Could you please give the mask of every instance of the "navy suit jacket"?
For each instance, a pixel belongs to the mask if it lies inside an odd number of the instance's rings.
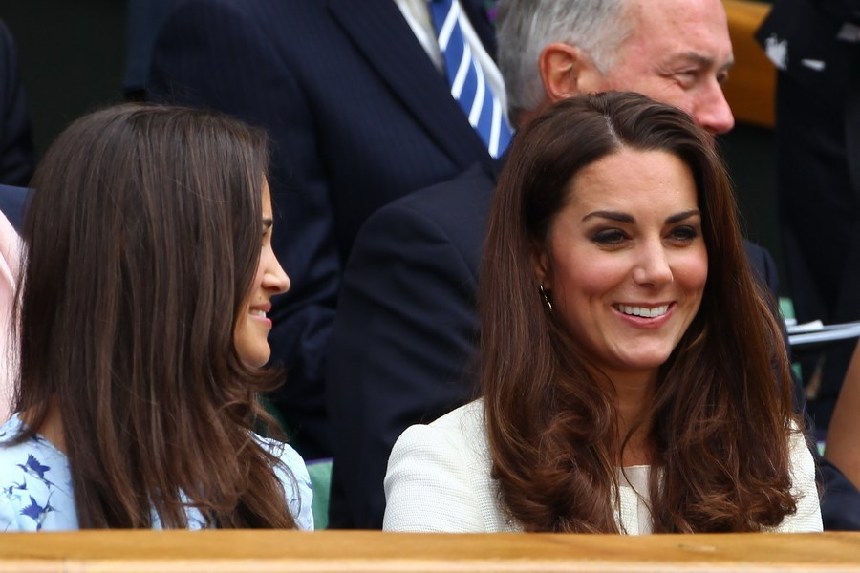
[[[149,98],[215,108],[267,129],[272,141],[271,184],[275,220],[273,245],[277,256],[291,278],[292,291],[274,301],[271,342],[274,360],[287,366],[287,383],[275,398],[288,423],[298,450],[307,458],[331,455],[323,392],[324,362],[343,266],[359,227],[377,208],[408,193],[457,176],[472,163],[492,161],[449,90],[446,81],[427,56],[393,0],[187,0],[168,16],[154,48]],[[492,27],[479,0],[463,0],[464,10],[491,55],[495,51]]]
[[[10,32],[4,23],[0,20],[0,184],[28,186],[34,167],[34,154],[31,130],[30,114],[23,88],[20,81],[16,48]]]
[[[327,381],[330,412],[335,430],[335,455],[330,523],[332,527],[380,528],[385,506],[383,483],[389,454],[400,433],[412,424],[427,423],[478,396],[477,370],[472,363],[479,328],[475,303],[486,223],[496,176],[477,165],[457,179],[412,194],[377,211],[360,230],[344,277],[331,346]],[[763,247],[746,241],[745,247],[751,266],[775,297],[779,279],[773,259]],[[794,391],[802,409],[803,390],[798,379]]]

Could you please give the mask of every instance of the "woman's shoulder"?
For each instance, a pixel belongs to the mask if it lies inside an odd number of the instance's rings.
[[[307,467],[303,459],[294,448],[292,448],[289,444],[270,437],[266,437],[255,434],[256,439],[268,452],[278,458],[283,465],[290,469],[291,473],[297,477],[308,475]]]
[[[491,476],[491,464],[484,425],[483,400],[477,400],[459,408],[426,425],[413,425],[400,435],[391,453],[384,482],[387,505],[382,528],[395,531],[478,532],[501,531],[515,529],[499,505],[498,489]]]
[[[18,443],[14,443],[14,439],[26,428],[23,422],[16,413],[0,427],[0,465],[4,466],[0,478],[5,478],[8,474],[7,466],[19,467],[24,471],[25,469],[35,467],[33,462],[27,462],[31,458],[52,461],[58,460],[67,467],[65,456],[54,447],[51,443],[41,436],[36,434]]]
[[[303,458],[288,444],[272,438],[255,435],[260,444],[270,453],[280,459],[280,464],[274,468],[276,475],[282,484],[289,503],[290,508],[297,525],[300,529],[313,530],[312,504],[313,496],[310,476]]]
[[[412,428],[427,428],[431,431],[470,439],[476,435],[483,435],[485,431],[484,424],[484,406],[483,399],[479,398],[443,415],[429,424],[412,426]]]
[[[454,410],[429,424],[420,424],[411,426],[404,431],[398,439],[394,447],[392,458],[437,459],[456,460],[458,464],[467,461],[469,466],[484,466],[489,458],[484,421],[483,399],[478,399]]]
[[[789,438],[789,460],[791,479],[791,492],[797,503],[797,510],[795,514],[787,516],[780,525],[769,530],[783,532],[818,532],[823,530],[819,493],[816,478],[816,462],[810,445],[805,434],[793,420],[790,425]]]
[[[10,443],[23,427],[23,423],[16,415],[0,428],[0,531],[32,531],[60,529],[75,529],[77,525],[72,494],[71,478],[67,458],[45,439],[35,435],[17,444]]]

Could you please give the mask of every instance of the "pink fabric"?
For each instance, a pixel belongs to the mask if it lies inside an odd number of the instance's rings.
[[[11,414],[11,403],[13,392],[13,385],[18,362],[11,344],[12,340],[11,315],[14,301],[14,293],[19,274],[20,239],[8,219],[0,212],[0,422],[5,422]]]

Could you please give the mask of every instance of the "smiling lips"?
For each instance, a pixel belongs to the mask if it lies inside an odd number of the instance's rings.
[[[618,304],[613,305],[615,309],[624,314],[644,318],[657,318],[667,313],[670,307],[671,306],[667,304],[654,307],[630,306]]]
[[[249,315],[255,319],[264,323],[271,328],[271,320],[267,316],[267,312],[270,308],[270,304],[265,306],[257,307],[253,307],[249,308]]]

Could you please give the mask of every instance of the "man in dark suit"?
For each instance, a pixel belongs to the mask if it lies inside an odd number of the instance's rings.
[[[306,459],[331,455],[330,434],[323,395],[324,362],[342,269],[359,227],[378,207],[417,189],[454,177],[475,162],[491,164],[487,149],[452,96],[442,70],[438,44],[432,31],[426,3],[395,0],[190,0],[181,4],[168,16],[154,48],[149,98],[215,108],[267,129],[273,143],[271,179],[272,197],[278,220],[272,246],[293,281],[290,292],[276,300],[271,315],[274,325],[271,340],[274,361],[287,366],[287,383],[275,397],[298,450]],[[487,79],[493,75],[494,34],[481,0],[459,0],[471,29],[471,52],[482,57]]]
[[[0,19],[0,183],[11,185],[24,186],[28,185],[34,166],[34,156],[29,109],[19,75],[17,52],[12,36],[5,24]]]
[[[344,278],[329,358],[328,395],[336,441],[331,511],[332,526],[380,528],[385,505],[382,485],[389,453],[399,434],[410,424],[430,421],[477,396],[471,362],[478,332],[475,299],[485,226],[498,169],[476,165],[457,179],[415,193],[378,210],[360,230]],[[505,77],[512,117],[522,126],[535,111],[552,102],[579,93],[615,89],[634,90],[681,107],[714,135],[730,130],[734,121],[719,84],[733,60],[725,13],[719,0],[666,0],[659,11],[647,8],[645,0],[573,2],[566,0],[500,0],[498,28],[500,66]],[[770,255],[759,246],[746,243],[747,255],[764,283],[776,294],[777,272]]]
[[[131,101],[137,101],[145,98],[145,91],[148,79],[153,46],[164,19],[172,8],[180,0],[126,0],[125,61],[123,83],[122,87],[124,98]]]
[[[860,202],[860,0],[777,0],[757,35],[767,54],[777,67],[776,122],[777,180],[780,220],[785,242],[785,256],[788,284],[797,318],[802,322],[819,319],[827,324],[860,320]],[[820,431],[826,430],[854,345],[852,340],[827,350],[824,356],[819,389],[809,408]]]

